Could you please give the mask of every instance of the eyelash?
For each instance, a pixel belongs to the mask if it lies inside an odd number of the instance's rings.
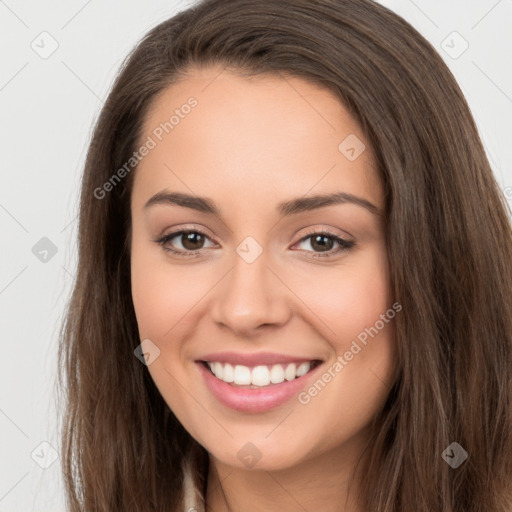
[[[353,248],[356,244],[355,242],[343,239],[336,235],[325,231],[311,231],[298,241],[297,243],[302,242],[316,235],[321,235],[331,238],[341,246],[336,250],[332,250],[322,253],[313,253],[311,257],[316,258],[332,257],[336,254],[348,251]],[[181,230],[170,233],[154,241],[163,247],[164,250],[172,253],[180,257],[186,258],[195,256],[202,250],[186,251],[178,250],[165,246],[167,242],[179,235],[194,233],[203,235],[204,237],[209,238],[207,234],[198,229],[191,229],[187,230]],[[312,251],[304,251],[308,253]]]

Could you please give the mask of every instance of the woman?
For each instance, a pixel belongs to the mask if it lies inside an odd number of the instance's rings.
[[[152,29],[126,61],[100,115],[88,153],[81,189],[78,273],[59,350],[67,396],[62,450],[69,511],[267,510],[501,512],[512,510],[512,379],[512,233],[505,200],[496,183],[466,102],[451,73],[429,43],[397,15],[368,0],[231,1],[205,0]]]

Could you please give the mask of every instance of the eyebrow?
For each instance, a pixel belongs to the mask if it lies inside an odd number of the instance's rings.
[[[354,204],[363,208],[376,215],[380,215],[379,209],[371,202],[363,198],[343,192],[336,192],[334,193],[295,198],[278,204],[276,211],[282,217],[290,216],[305,212],[311,211],[335,204]],[[183,193],[171,192],[166,190],[162,190],[151,197],[144,206],[144,210],[154,205],[175,205],[192,209],[201,212],[221,217],[220,209],[211,199]]]

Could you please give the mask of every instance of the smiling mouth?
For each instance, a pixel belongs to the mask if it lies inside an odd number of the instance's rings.
[[[307,362],[303,362],[267,365],[258,365],[250,367],[243,365],[234,365],[217,361],[200,361],[216,378],[233,386],[254,389],[276,385],[288,381],[292,381],[297,379],[308,373],[324,362],[320,360],[312,360]]]

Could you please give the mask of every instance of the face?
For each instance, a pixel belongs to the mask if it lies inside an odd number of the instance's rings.
[[[234,467],[250,467],[249,458],[258,459],[257,467],[269,470],[289,468],[320,455],[347,448],[363,436],[369,424],[386,399],[393,378],[395,357],[392,303],[383,218],[384,197],[372,150],[356,122],[333,94],[300,78],[266,74],[248,78],[218,67],[190,70],[186,78],[168,88],[155,100],[145,119],[143,141],[149,149],[135,172],[131,202],[132,228],[131,263],[132,296],[140,335],[152,357],[147,367],[160,393],[184,427],[217,460]],[[337,193],[337,200],[312,199]]]

